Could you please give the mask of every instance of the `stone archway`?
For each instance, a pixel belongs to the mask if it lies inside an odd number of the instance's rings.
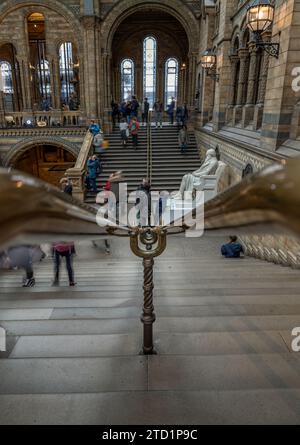
[[[78,50],[83,51],[83,47],[82,40],[78,35],[78,30],[81,29],[79,17],[63,4],[57,0],[41,0],[37,1],[21,0],[5,0],[1,6],[0,4],[0,23],[5,19],[7,15],[18,9],[24,8],[26,16],[30,12],[35,12],[39,8],[48,9],[64,18],[70,27],[72,31],[72,38],[75,42]],[[18,45],[19,40],[17,39],[15,41]]]
[[[198,22],[191,9],[178,0],[167,0],[153,1],[149,2],[148,0],[123,0],[116,5],[107,15],[104,19],[101,29],[101,34],[104,38],[106,42],[105,51],[109,53],[111,52],[113,38],[116,30],[123,20],[125,19],[133,13],[145,9],[150,9],[148,8],[159,10],[169,14],[177,19],[184,28],[189,40],[189,50],[191,53],[197,51],[198,48],[199,26]]]
[[[184,94],[184,99],[192,111],[195,105],[196,75],[199,41],[199,23],[191,9],[178,0],[163,0],[159,1],[135,0],[125,0],[119,2],[105,17],[101,26],[101,32],[103,44],[102,63],[104,78],[104,95],[105,100],[104,107],[106,112],[110,110],[110,103],[113,95],[112,80],[112,50],[114,37],[118,29],[122,23],[135,14],[140,12],[149,13],[158,11],[176,20],[187,36],[188,46],[186,52],[186,65],[188,69],[185,72],[185,77],[183,82],[187,87]],[[176,39],[175,33],[173,38]]]
[[[4,166],[13,168],[28,173],[54,185],[58,186],[61,178],[63,177],[66,170],[74,166],[78,153],[78,148],[67,143],[54,138],[31,138],[20,142],[13,147],[7,154],[3,162]]]

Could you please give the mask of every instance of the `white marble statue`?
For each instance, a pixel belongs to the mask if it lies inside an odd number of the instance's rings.
[[[175,199],[183,199],[184,195],[184,192],[189,191],[187,192],[192,192],[194,189],[201,190],[201,186],[205,183],[203,177],[209,175],[214,175],[218,167],[218,161],[216,155],[215,149],[209,149],[206,154],[206,158],[200,168],[192,173],[186,174],[183,178],[181,183],[180,190],[172,197]]]

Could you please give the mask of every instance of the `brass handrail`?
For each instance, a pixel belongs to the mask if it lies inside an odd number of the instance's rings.
[[[150,183],[152,182],[152,177],[153,161],[152,142],[152,113],[149,109],[148,117],[147,128],[147,177]]]
[[[97,217],[97,210],[69,197],[58,189],[30,176],[17,172],[9,172],[0,168],[0,247],[4,247],[16,243],[34,243],[55,240],[77,240],[81,237],[93,237],[126,236],[130,237],[130,244],[135,255],[143,258],[144,274],[144,300],[142,318],[144,332],[143,353],[154,354],[153,325],[155,318],[153,299],[153,274],[154,258],[158,256],[165,250],[167,235],[188,229],[179,221],[175,221],[168,227],[119,227],[113,222]],[[257,229],[262,226],[266,231],[278,227],[283,233],[287,231],[300,236],[300,160],[294,159],[286,163],[274,165],[248,178],[203,205],[205,229],[210,230],[235,228],[248,233],[251,228]]]
[[[275,164],[252,176],[247,177],[241,182],[204,204],[204,221],[206,230],[240,228],[241,232],[249,233],[249,227],[255,228],[259,225],[266,227],[274,224],[283,231],[289,231],[300,236],[300,160],[294,159],[282,164]],[[80,233],[88,235],[108,233],[99,227],[96,220],[97,210],[93,207],[71,198],[55,187],[29,175],[15,171],[9,172],[5,169],[0,169],[0,245],[9,238],[8,233],[19,235],[22,231],[22,227],[29,228],[32,235],[35,230],[32,226],[28,226],[29,216],[31,221],[56,217],[57,225],[49,224],[35,225],[38,234],[45,233],[51,233],[77,236]],[[172,233],[182,228],[179,220],[163,228]],[[134,229],[124,226],[118,229],[128,234]],[[107,224],[116,231],[118,226],[112,221]],[[12,226],[7,226],[8,221],[12,221]]]

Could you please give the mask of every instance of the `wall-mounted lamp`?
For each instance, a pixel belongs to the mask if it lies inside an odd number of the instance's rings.
[[[247,12],[246,25],[253,33],[255,37],[256,41],[256,46],[263,49],[265,51],[271,56],[278,58],[279,56],[279,43],[268,42],[264,42],[261,37],[262,33],[268,29],[273,23],[274,19],[274,6],[270,0],[254,0],[252,4],[247,8]]]
[[[212,78],[216,81],[218,82],[219,80],[219,74],[217,74],[216,69],[216,60],[217,62],[216,54],[210,49],[208,49],[202,54],[201,59],[201,67],[205,69],[207,76]]]

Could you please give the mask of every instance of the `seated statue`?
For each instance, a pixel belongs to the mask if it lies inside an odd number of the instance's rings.
[[[194,189],[201,190],[201,186],[205,183],[203,177],[209,175],[214,175],[218,167],[218,160],[216,156],[216,151],[213,149],[209,149],[206,154],[206,158],[200,168],[192,173],[186,174],[183,178],[181,183],[180,190],[172,197],[175,199],[184,199],[184,192],[193,192]]]

